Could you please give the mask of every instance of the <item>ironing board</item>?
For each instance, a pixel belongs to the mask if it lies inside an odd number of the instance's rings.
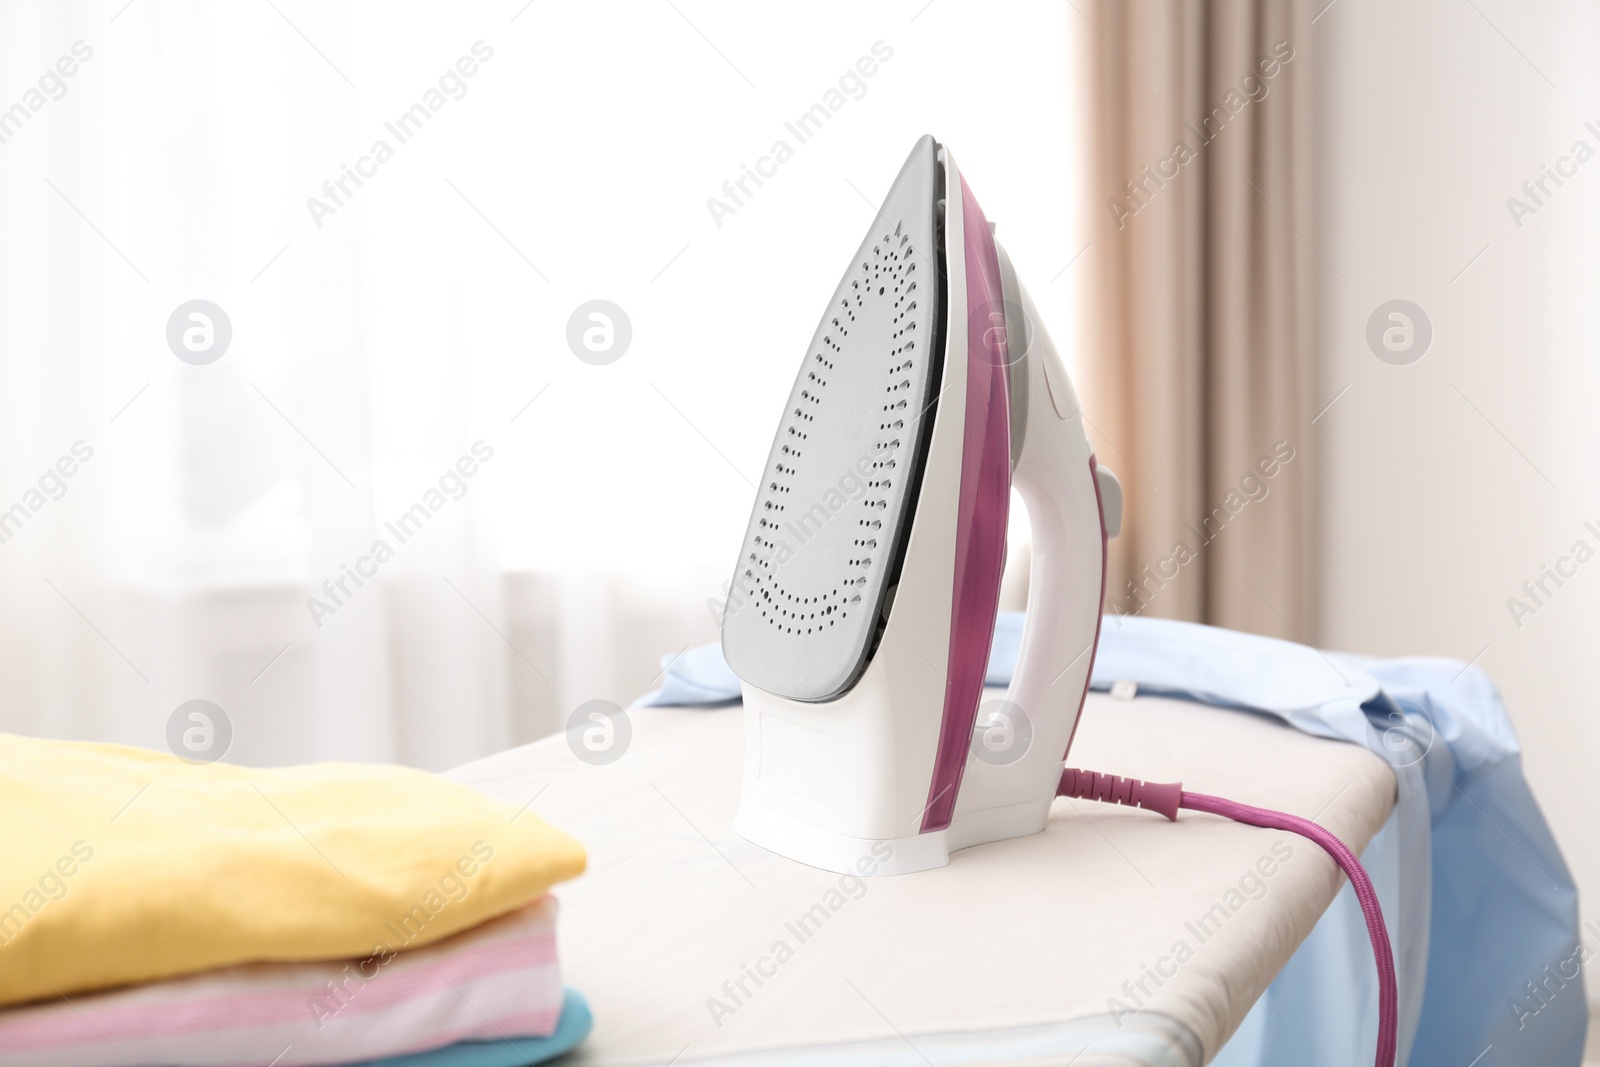
[[[738,705],[631,710],[631,745],[615,763],[597,767],[576,759],[561,734],[460,767],[449,776],[537,814],[586,842],[591,862],[584,877],[559,889],[564,979],[589,997],[596,1021],[593,1035],[569,1061],[575,1067],[733,1065],[1033,1065],[1197,1067],[1216,1053],[1332,901],[1342,881],[1331,859],[1299,837],[1185,812],[1176,825],[1149,813],[1083,801],[1058,799],[1044,834],[961,850],[948,867],[909,876],[860,881],[807,867],[746,843],[731,831],[742,760],[742,715]],[[1160,781],[1317,819],[1358,853],[1383,825],[1394,803],[1395,781],[1386,763],[1358,746],[1316,739],[1262,716],[1144,695],[1126,701],[1091,693],[1073,748],[1073,765]]]

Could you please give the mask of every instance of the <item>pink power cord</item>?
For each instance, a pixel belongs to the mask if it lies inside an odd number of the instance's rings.
[[[1281,812],[1254,807],[1211,795],[1183,791],[1178,783],[1149,783],[1093,771],[1064,768],[1057,795],[1127,805],[1155,811],[1176,822],[1179,808],[1210,813],[1255,826],[1285,830],[1307,838],[1327,851],[1348,877],[1361,905],[1376,961],[1379,984],[1379,1024],[1375,1067],[1393,1067],[1396,1059],[1398,1014],[1397,985],[1392,951],[1376,891],[1356,856],[1336,836],[1313,821]]]

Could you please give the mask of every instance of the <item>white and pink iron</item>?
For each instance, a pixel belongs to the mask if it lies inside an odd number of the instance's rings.
[[[820,321],[772,447],[734,577],[722,628],[723,653],[743,684],[747,756],[735,830],[781,855],[830,871],[897,875],[942,866],[957,848],[1040,832],[1045,826],[1090,678],[1101,617],[1107,543],[1120,522],[1121,491],[1113,474],[1097,466],[1071,382],[1034,309],[949,151],[926,135],[916,144]],[[1032,572],[1018,664],[1003,703],[980,705],[999,601],[1011,487],[1024,501],[1032,532]]]

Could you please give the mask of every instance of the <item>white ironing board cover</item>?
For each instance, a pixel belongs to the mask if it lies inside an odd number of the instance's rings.
[[[575,1067],[724,1064],[1033,1065],[1196,1067],[1214,1056],[1334,898],[1343,878],[1320,848],[1293,835],[1185,812],[1176,825],[1150,813],[1084,801],[1058,800],[1045,833],[958,851],[947,868],[856,885],[749,845],[731,832],[742,761],[742,712],[735,706],[630,710],[631,746],[615,763],[599,767],[577,760],[561,734],[457,768],[448,776],[538,814],[586,843],[591,863],[585,876],[561,888],[560,948],[566,980],[589,997],[595,1032],[568,1061]],[[1359,853],[1385,822],[1395,801],[1390,767],[1363,747],[1311,737],[1265,716],[1156,697],[1122,700],[1091,693],[1073,748],[1072,765],[1159,781],[1316,819]],[[796,921],[819,903],[828,913],[802,930]]]

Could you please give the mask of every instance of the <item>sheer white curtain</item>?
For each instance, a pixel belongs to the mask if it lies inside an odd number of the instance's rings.
[[[953,146],[1058,334],[1070,334],[1075,244],[1065,15],[1044,2],[991,12],[949,1],[750,10],[747,5],[643,1],[590,10],[519,1],[453,10],[419,5],[114,1],[1,7],[0,14],[0,277],[0,604],[0,730],[161,746],[174,708],[194,698],[215,702],[232,723],[231,760],[389,759],[440,768],[552,731],[586,699],[628,701],[653,684],[661,656],[716,635],[712,617],[797,356],[838,273],[915,135],[930,130]],[[603,367],[577,359],[566,343],[569,316],[593,298],[620,305],[633,328],[627,352]],[[190,300],[213,301],[232,325],[228,350],[205,366],[178,359],[168,342],[168,318]],[[794,152],[719,218],[708,206],[783,139]],[[820,102],[830,116],[803,144],[785,126]]]

